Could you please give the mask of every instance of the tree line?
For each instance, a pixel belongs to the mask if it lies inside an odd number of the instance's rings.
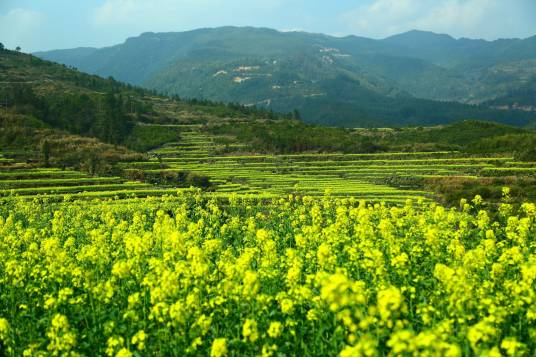
[[[71,133],[76,134],[95,137],[107,143],[120,144],[124,142],[130,133],[134,125],[130,111],[135,110],[137,114],[148,110],[143,104],[121,94],[109,92],[104,94],[64,93],[60,95],[37,96],[30,85],[22,84],[12,84],[2,89],[2,97],[10,108],[19,113],[33,116],[54,128],[65,130]]]

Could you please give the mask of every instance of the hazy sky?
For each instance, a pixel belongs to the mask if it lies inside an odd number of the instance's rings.
[[[463,37],[491,39],[518,37],[525,38],[536,34],[536,0],[0,0],[0,41],[10,48],[21,46],[24,51],[31,51],[88,46],[99,47],[121,43],[128,37],[136,36],[143,32],[181,31],[204,27],[214,27],[226,25],[270,27],[281,30],[299,30],[325,33],[338,36],[352,34],[376,38],[381,38],[412,29],[428,30]]]

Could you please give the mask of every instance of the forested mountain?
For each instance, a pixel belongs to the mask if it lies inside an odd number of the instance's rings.
[[[187,98],[203,98],[220,101],[262,106],[278,111],[288,112],[296,108],[300,111],[304,120],[316,123],[346,126],[377,126],[424,125],[448,122],[467,118],[488,119],[516,125],[526,125],[536,116],[529,105],[517,106],[512,102],[501,105],[490,105],[490,101],[500,98],[515,100],[511,94],[521,87],[527,85],[536,73],[536,38],[489,41],[453,38],[449,36],[419,31],[413,31],[380,40],[351,36],[341,38],[301,32],[279,32],[272,29],[226,27],[177,33],[145,33],[122,44],[101,49],[85,48],[36,53],[40,57],[73,66],[87,72],[113,77],[119,80]]]

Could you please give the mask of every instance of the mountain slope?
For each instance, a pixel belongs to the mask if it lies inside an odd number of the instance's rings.
[[[126,82],[187,98],[199,98],[261,106],[285,112],[298,108],[308,121],[349,126],[424,124],[453,121],[470,117],[495,120],[523,125],[532,118],[529,114],[520,112],[504,113],[485,108],[445,103],[451,101],[477,103],[503,96],[524,83],[531,74],[536,72],[536,66],[526,65],[536,58],[536,39],[487,41],[462,39],[456,40],[449,36],[415,31],[381,40],[374,40],[353,36],[341,38],[298,32],[284,33],[269,29],[225,27],[216,29],[203,29],[178,33],[145,33],[120,45],[99,49],[79,49],[37,53],[40,57],[71,65],[88,72],[113,77]],[[426,110],[434,104],[417,98],[443,101],[432,111]],[[332,86],[343,83],[347,95],[341,97],[340,89]]]
[[[487,103],[489,106],[502,108],[505,109],[518,109],[532,112],[536,112],[536,76],[534,76],[526,83],[520,86],[514,90],[509,91],[506,95],[503,96],[490,101]]]
[[[141,154],[133,151],[143,152],[167,142],[177,140],[177,131],[162,125],[155,131],[147,124],[176,124],[186,117],[189,123],[203,124],[210,120],[224,121],[230,118],[247,119],[279,118],[275,114],[251,108],[207,102],[192,102],[176,100],[156,95],[147,90],[96,76],[87,74],[19,52],[0,50],[0,146],[3,151],[11,151],[21,155],[19,159],[33,161],[38,160],[43,147],[51,147],[54,159],[59,165],[78,166],[99,160],[109,162],[138,159]]]

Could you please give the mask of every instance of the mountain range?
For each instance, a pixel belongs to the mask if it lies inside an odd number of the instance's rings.
[[[126,40],[123,44],[102,48],[79,48],[35,53],[38,57],[75,67],[85,72],[106,76],[168,94],[188,98],[197,98],[259,106],[285,113],[297,109],[305,121],[336,126],[390,126],[439,124],[470,118],[493,120],[521,126],[533,125],[536,118],[536,36],[525,39],[504,39],[493,41],[454,38],[446,35],[420,31],[412,31],[380,40],[354,36],[340,37],[301,32],[284,32],[263,28],[241,27],[224,27],[173,33],[147,33]]]

